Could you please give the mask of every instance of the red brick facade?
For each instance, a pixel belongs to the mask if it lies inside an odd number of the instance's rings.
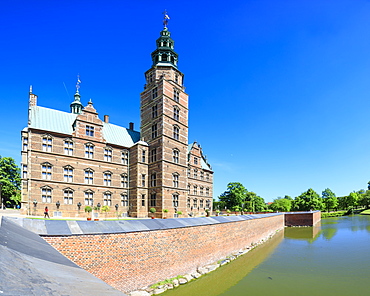
[[[211,225],[151,231],[113,234],[58,236],[43,236],[45,240],[60,252],[78,265],[117,289],[126,292],[142,288],[168,278],[193,272],[199,267],[212,263],[273,234],[284,227],[284,215],[277,215],[271,217]]]

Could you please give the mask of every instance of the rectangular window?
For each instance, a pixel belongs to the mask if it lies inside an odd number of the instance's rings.
[[[111,206],[112,202],[111,201],[111,193],[104,193],[103,205],[104,204],[106,206]]]
[[[64,204],[73,204],[73,191],[71,190],[64,190]]]
[[[151,187],[155,187],[156,185],[156,173],[152,173],[154,174],[151,174]]]
[[[196,180],[197,176],[198,171],[195,169],[194,170],[194,175],[193,176]]]
[[[194,157],[194,164],[197,165],[198,165],[198,158],[196,157]]]
[[[127,165],[128,165],[128,151],[124,150],[126,151],[122,151],[121,156],[122,160],[122,164]]]
[[[73,182],[73,169],[71,168],[66,167],[65,169],[64,167],[64,182]]]
[[[142,194],[141,196],[141,200],[142,202],[141,201],[142,206],[145,206],[145,194]]]
[[[92,206],[93,204],[93,193],[91,192],[85,192],[85,205]]]
[[[85,147],[85,157],[91,159],[93,159],[94,151],[94,146],[91,144],[86,144]]]
[[[156,148],[155,148],[151,150],[151,157],[150,155],[151,159],[151,162],[155,162],[157,159],[157,153]]]
[[[180,111],[178,107],[175,106],[173,110],[173,119],[177,121],[179,121],[179,115]]]
[[[51,203],[52,201],[52,190],[48,188],[42,188],[42,202],[45,203]]]
[[[50,137],[44,137],[42,140],[42,150],[45,152],[52,152],[52,138]]]
[[[174,100],[177,102],[179,102],[180,92],[176,89],[174,89]]]
[[[206,188],[206,196],[209,196],[209,188]]]
[[[141,183],[142,187],[145,187],[145,182],[146,184],[145,179],[146,175],[144,174],[142,174],[141,179]]]
[[[210,209],[211,207],[211,200],[207,199],[206,202],[206,208]]]
[[[23,151],[27,151],[28,149],[28,139],[29,138],[25,137],[23,139],[23,149],[22,147]]]
[[[202,170],[200,174],[200,179],[203,180],[204,180],[204,173]]]
[[[197,199],[195,198],[193,201],[193,205],[194,209],[198,207],[197,203]]]
[[[193,194],[196,195],[197,195],[197,186],[194,186]]]
[[[128,206],[128,195],[126,194],[121,194],[121,206],[126,207]]]
[[[93,184],[93,171],[85,171],[85,184]]]
[[[173,203],[173,207],[178,207],[178,204],[179,198],[178,194],[173,194],[172,197]]]
[[[174,151],[173,149],[173,162],[175,163],[179,163],[179,150],[175,149]]]
[[[65,142],[64,140],[64,154],[67,155],[72,156],[73,154],[73,142],[71,141],[66,140]]]
[[[45,180],[51,180],[52,172],[52,166],[49,164],[43,164],[42,167],[42,179]]]
[[[156,138],[157,136],[157,124],[153,124],[152,127],[152,139]]]
[[[23,165],[22,168],[23,168],[22,171],[22,177],[23,179],[27,179],[28,172],[28,168],[27,165]]]
[[[191,205],[190,204],[190,199],[188,197],[187,202],[187,206],[189,209]]]
[[[200,208],[203,208],[203,199],[200,200],[200,206],[199,204]]]
[[[126,188],[128,187],[128,176],[127,174],[123,174],[122,176],[121,174],[121,187]]]
[[[144,150],[142,150],[142,162],[144,162],[145,164],[146,160],[146,151]]]
[[[203,193],[203,187],[200,187],[200,194],[202,197]]]
[[[174,187],[178,188],[179,184],[179,175],[175,174],[173,176],[173,187]]]
[[[112,150],[110,149],[104,149],[104,161],[112,162]]]
[[[111,186],[111,180],[112,176],[111,173],[104,173],[103,178],[104,187],[105,186]]]
[[[158,108],[157,104],[156,104],[152,106],[152,118],[156,118],[158,115]]]
[[[179,140],[179,127],[175,126],[173,128],[173,137],[175,140]]]
[[[150,206],[152,207],[156,207],[156,193],[152,193],[150,197]]]
[[[86,125],[86,135],[89,136],[93,137],[94,135],[94,127],[92,126]]]
[[[207,172],[206,177],[206,181],[209,181],[209,174]]]
[[[158,94],[158,90],[156,86],[155,88],[152,89],[152,99],[155,99],[156,98]]]

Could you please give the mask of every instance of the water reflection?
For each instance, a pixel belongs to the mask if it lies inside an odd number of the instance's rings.
[[[284,236],[285,238],[294,239],[306,240],[311,243],[315,241],[318,238],[321,231],[321,222],[318,222],[315,226],[311,227],[286,227],[284,231]]]
[[[268,241],[228,264],[211,273],[206,275],[195,281],[189,283],[179,288],[165,292],[160,295],[167,296],[215,296],[226,291],[243,279],[257,266],[267,259],[272,254],[276,247],[280,244],[284,237],[284,232],[280,231]]]
[[[370,260],[368,253],[370,242],[370,216],[357,216],[351,216],[323,219],[321,226],[298,228],[286,228],[284,232],[280,232],[273,238],[240,258],[197,280],[171,291],[165,292],[163,296],[241,296],[249,295],[259,296],[272,295],[276,296],[297,295],[303,296],[322,295],[332,296],[343,295],[369,295],[368,286],[368,280]]]

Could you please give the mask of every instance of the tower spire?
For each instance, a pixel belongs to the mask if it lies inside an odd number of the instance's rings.
[[[74,96],[74,100],[71,104],[70,106],[71,110],[71,113],[76,114],[80,114],[82,111],[83,106],[80,100],[80,96],[79,91],[81,82],[79,73],[77,76],[76,91],[75,95]]]
[[[163,13],[164,17],[163,22],[164,28],[160,33],[160,37],[156,41],[157,49],[151,53],[151,57],[152,55],[153,66],[172,66],[177,68],[178,54],[174,50],[174,40],[169,36],[171,35],[167,28],[169,17],[166,10]]]

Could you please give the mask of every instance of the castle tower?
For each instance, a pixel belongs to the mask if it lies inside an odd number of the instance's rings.
[[[155,208],[160,214],[164,208],[168,210],[168,217],[175,217],[177,211],[186,212],[187,190],[187,164],[188,130],[188,96],[183,85],[184,75],[177,68],[178,55],[174,50],[174,42],[167,28],[167,22],[165,14],[164,28],[156,42],[157,48],[151,53],[153,65],[145,74],[146,83],[141,96],[141,139],[149,144],[148,199],[148,208]]]

